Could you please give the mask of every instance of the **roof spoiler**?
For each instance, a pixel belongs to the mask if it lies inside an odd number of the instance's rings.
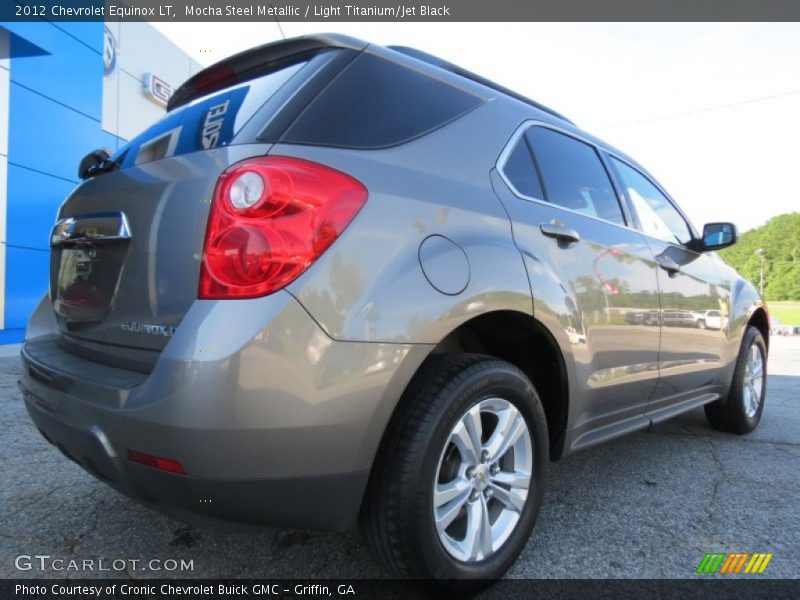
[[[305,36],[273,42],[241,52],[216,63],[195,74],[176,89],[167,104],[167,111],[171,111],[200,97],[253,77],[272,68],[288,61],[295,57],[312,53],[325,48],[339,48],[360,51],[367,47],[367,43],[351,37],[337,34],[320,34],[322,35]]]
[[[447,61],[414,48],[402,46],[388,46],[388,48],[405,55],[414,58],[431,65],[435,66],[479,84],[532,106],[568,123],[575,125],[571,120],[556,111],[518,93],[483,77]]]

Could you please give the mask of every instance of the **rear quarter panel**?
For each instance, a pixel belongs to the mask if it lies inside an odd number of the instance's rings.
[[[330,336],[336,340],[414,343],[437,343],[460,324],[481,313],[503,309],[533,314],[530,288],[521,255],[512,241],[510,219],[491,189],[490,172],[500,150],[520,119],[499,101],[491,101],[462,118],[418,140],[391,149],[364,151],[277,144],[271,154],[296,156],[330,165],[361,180],[369,190],[369,198],[363,209],[332,247],[304,274],[288,288]],[[468,262],[462,266],[447,260],[432,260],[432,269],[464,269],[469,280],[461,293],[443,293],[432,286],[420,265],[420,246],[425,239],[435,235],[447,238],[462,248]]]

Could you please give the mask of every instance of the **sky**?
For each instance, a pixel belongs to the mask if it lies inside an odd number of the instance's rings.
[[[605,23],[283,23],[152,23],[203,66],[242,50],[285,37],[324,32],[342,33],[383,45],[395,44],[415,47],[460,65],[557,110],[581,127],[630,155],[646,167],[672,195],[699,230],[706,221],[733,221],[743,231],[760,225],[778,214],[800,211],[800,24],[700,23],[611,24]]]

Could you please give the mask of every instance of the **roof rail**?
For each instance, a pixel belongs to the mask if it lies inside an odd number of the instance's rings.
[[[175,90],[167,105],[167,111],[171,111],[199,97],[253,77],[253,73],[266,72],[300,55],[309,54],[324,48],[340,48],[361,51],[369,44],[347,36],[335,34],[321,34],[281,40],[256,47],[226,58],[195,74]]]
[[[516,92],[474,73],[447,61],[417,49],[403,46],[388,46],[388,48],[395,51],[422,61],[426,63],[443,69],[447,71],[460,76],[532,106],[566,122],[574,125],[573,121],[554,110]]]

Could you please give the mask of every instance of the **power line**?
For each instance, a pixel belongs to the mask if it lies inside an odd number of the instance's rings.
[[[646,119],[617,124],[608,126],[608,128],[619,128],[670,120],[680,118],[735,108],[741,106],[764,102],[800,94],[800,89],[749,99],[733,103],[709,107]]]
[[[276,12],[275,21],[280,33],[282,37],[282,39],[286,39],[283,29],[277,17],[277,10]],[[274,9],[276,9],[275,8],[274,4],[269,5]]]

